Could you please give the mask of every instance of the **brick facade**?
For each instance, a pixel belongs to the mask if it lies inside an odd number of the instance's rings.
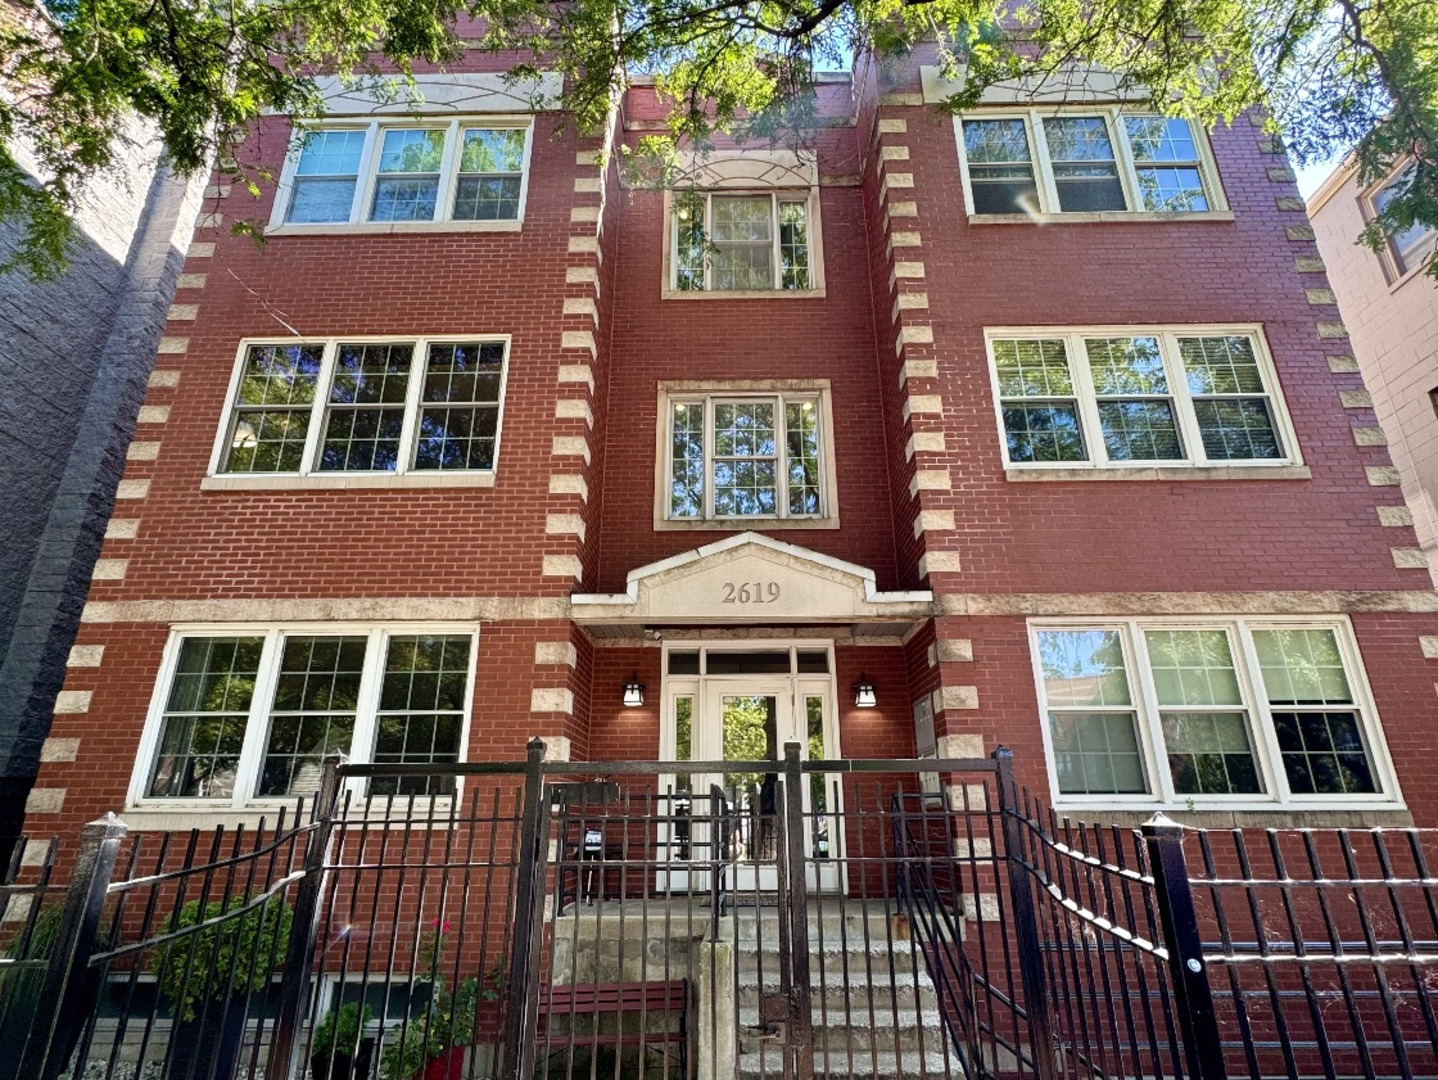
[[[234,217],[270,217],[272,190],[257,203],[233,189],[200,224],[124,476],[131,496],[112,519],[66,683],[73,707],[56,715],[31,831],[72,836],[80,823],[124,804],[171,625],[434,621],[475,623],[479,636],[469,757],[517,759],[527,735],[563,736],[574,759],[655,758],[663,705],[660,642],[704,634],[833,639],[839,729],[845,756],[909,755],[914,749],[912,702],[932,694],[941,746],[962,754],[1011,745],[1022,780],[1048,796],[1043,733],[1025,624],[1027,616],[1264,615],[1349,616],[1406,803],[1368,819],[1438,824],[1422,758],[1438,670],[1418,639],[1438,633],[1438,604],[1422,565],[1409,566],[1413,531],[1379,509],[1401,505],[1385,447],[1355,439],[1350,430],[1375,424],[1359,375],[1333,362],[1346,348],[1320,276],[1301,268],[1316,252],[1282,160],[1248,119],[1213,133],[1212,147],[1232,214],[1227,220],[982,225],[968,220],[952,119],[925,103],[916,58],[908,68],[824,83],[816,153],[825,287],[821,297],[663,299],[664,195],[622,179],[613,144],[637,141],[660,116],[649,86],[632,87],[607,131],[577,133],[552,112],[536,114],[523,227],[517,231],[275,236],[262,247],[227,233]],[[772,538],[871,571],[878,594],[932,590],[931,614],[867,633],[862,619],[730,618],[694,627],[652,618],[599,632],[570,594],[623,594],[631,571],[729,537],[737,530],[655,528],[657,388],[663,381],[828,380],[840,527],[771,529]],[[984,327],[1262,324],[1304,462],[1273,477],[1046,480],[1005,474],[984,345]],[[295,332],[300,336],[510,334],[501,449],[493,486],[230,489],[205,481],[241,339]],[[276,121],[257,133],[255,146],[272,162],[283,158],[287,126]],[[855,709],[849,688],[864,672],[879,687],[877,709]],[[633,673],[649,688],[643,709],[621,709],[620,688]]]

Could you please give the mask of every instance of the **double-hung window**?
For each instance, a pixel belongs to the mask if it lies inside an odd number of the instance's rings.
[[[428,625],[420,627],[185,630],[172,636],[136,773],[132,795],[133,801],[199,800],[233,805],[313,794],[317,789],[325,757],[339,753],[352,760],[400,764],[440,764],[460,761],[469,714],[475,643],[473,628]],[[376,778],[369,789],[376,794],[439,794],[453,791],[453,777]]]
[[[527,120],[485,119],[447,119],[438,122],[340,121],[296,128],[270,228],[347,225],[381,227],[447,224],[460,227],[498,227],[516,223],[522,218],[531,128]]]
[[[507,341],[477,338],[373,340],[360,338],[294,342],[246,342],[241,347],[227,424],[216,452],[215,473],[234,475],[308,475],[488,473],[495,468],[506,363]]]
[[[1438,232],[1419,222],[1415,222],[1389,237],[1390,249],[1399,277],[1427,263],[1434,255]],[[1412,182],[1414,173],[1411,165],[1374,192],[1370,199],[1375,211],[1381,213],[1397,194],[1405,190]]]
[[[821,390],[774,393],[671,393],[667,398],[667,477],[664,486],[664,518],[674,522],[732,519],[823,519],[830,515],[826,398]]]
[[[1017,113],[975,112],[956,118],[971,216],[1119,213],[1196,213],[1224,209],[1217,175],[1199,131],[1186,119],[1130,114],[1114,106],[1059,111],[1024,110]]]
[[[1191,327],[1179,329],[989,331],[988,344],[1006,464],[1018,468],[1240,465],[1288,464],[1296,460],[1295,445],[1262,338],[1257,329]]]
[[[670,236],[670,290],[683,292],[808,291],[816,289],[818,276],[813,239],[810,191],[799,190],[763,193],[683,191],[673,193]]]
[[[1061,802],[1155,802],[1177,806],[1321,802],[1339,804],[1391,802],[1396,796],[1376,719],[1364,688],[1357,652],[1345,623],[1252,618],[1203,623],[1165,619],[1136,619],[1097,623],[1032,624],[1032,644],[1054,793]]]

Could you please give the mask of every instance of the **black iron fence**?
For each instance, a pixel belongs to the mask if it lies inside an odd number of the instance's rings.
[[[54,845],[19,852],[0,885],[0,1076],[77,1079],[564,1080],[746,1080],[860,1076],[886,1080],[1162,1077],[1438,1077],[1438,883],[1429,869],[1438,834],[1425,830],[1192,830],[1156,819],[1140,829],[1076,824],[1050,814],[1014,784],[1009,754],[963,761],[802,761],[797,744],[772,762],[547,762],[535,743],[526,762],[437,766],[330,765],[314,798],[256,828],[134,835],[115,817],[88,826],[64,886],[56,882]]]

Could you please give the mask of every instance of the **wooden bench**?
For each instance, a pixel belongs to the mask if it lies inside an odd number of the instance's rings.
[[[546,1063],[554,1053],[603,1047],[619,1050],[627,1046],[643,1047],[644,1051],[667,1054],[666,1047],[677,1046],[680,1080],[688,1079],[689,980],[592,984],[551,984],[541,986],[538,1009],[537,1042],[540,1058]],[[580,1019],[594,1019],[595,1031],[555,1031],[555,1021],[571,1021]],[[662,1030],[643,1030],[652,1016],[666,1017],[678,1013],[678,1029],[673,1031],[667,1022]],[[603,1016],[616,1016],[615,1031],[599,1031],[598,1019]],[[625,1022],[632,1017],[643,1017],[639,1030],[625,1031]]]

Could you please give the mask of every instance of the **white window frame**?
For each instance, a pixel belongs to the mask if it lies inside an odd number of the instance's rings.
[[[469,636],[471,643],[458,760],[467,760],[479,646],[479,626],[474,623],[372,623],[330,622],[322,623],[284,623],[177,624],[170,628],[147,714],[127,795],[127,806],[172,811],[227,811],[259,807],[294,806],[297,796],[261,797],[252,794],[260,777],[270,725],[270,713],[281,660],[283,638],[290,636],[364,636],[368,638],[349,762],[360,763],[371,761],[376,732],[384,663],[390,639],[397,636],[430,635]],[[153,797],[146,794],[160,742],[166,706],[185,638],[260,637],[264,640],[235,783],[235,793],[231,798]],[[367,787],[362,779],[347,781],[347,789],[362,798]],[[456,778],[456,799],[462,791],[462,778]],[[435,796],[436,803],[450,796]]]
[[[723,383],[661,383],[658,391],[655,520],[656,529],[746,530],[758,527],[766,530],[790,528],[830,529],[839,527],[832,406],[828,380],[809,382],[777,380],[770,381]],[[787,515],[788,494],[787,471],[787,443],[782,430],[776,431],[776,515],[717,517],[713,511],[713,409],[716,401],[773,400],[781,420],[784,399],[810,398],[818,401],[820,468],[820,514],[805,516]],[[670,497],[673,479],[672,438],[673,407],[676,403],[700,401],[704,402],[704,514],[696,518],[672,517]]]
[[[294,124],[266,234],[300,234],[438,231],[519,231],[524,221],[530,176],[531,155],[534,138],[533,117],[523,115],[481,114],[456,117],[374,118],[357,117],[298,122]],[[451,219],[458,174],[460,131],[468,127],[524,129],[525,135],[517,216],[513,219],[472,221]],[[427,222],[393,222],[369,220],[378,174],[377,169],[385,131],[394,130],[444,130],[446,134],[434,219]],[[366,132],[349,219],[344,222],[289,223],[287,219],[305,138],[310,132],[325,130],[358,130]]]
[[[492,486],[499,466],[506,393],[511,357],[511,335],[491,334],[458,335],[344,335],[328,337],[259,337],[240,340],[225,400],[225,408],[209,462],[204,488],[281,488],[299,486],[365,487],[372,486]],[[418,420],[422,406],[423,373],[430,345],[457,343],[503,344],[505,355],[498,394],[493,467],[482,470],[415,469],[412,464],[416,451]],[[413,344],[415,352],[404,405],[405,413],[396,469],[392,470],[319,470],[316,466],[320,451],[339,345]],[[232,439],[239,392],[250,347],[322,345],[324,350],[300,468],[294,472],[230,472],[222,471]]]
[[[1426,269],[1430,262],[1438,256],[1434,248],[1438,241],[1438,229],[1429,229],[1418,242],[1418,247],[1428,246],[1427,254],[1415,260],[1412,266],[1406,265],[1405,257],[1398,247],[1396,237],[1388,235],[1380,256],[1391,287],[1395,288]],[[1360,207],[1365,223],[1374,221],[1379,215],[1377,197],[1400,178],[1412,165],[1411,161],[1406,161],[1392,170],[1388,175],[1365,191],[1360,200]]]
[[[1210,470],[1260,470],[1299,466],[1304,462],[1263,329],[1259,324],[1167,325],[1155,326],[997,327],[985,328],[985,347],[1001,453],[1005,469],[1028,471],[1079,470],[1085,471]],[[1207,459],[1192,398],[1188,390],[1178,350],[1178,338],[1244,336],[1253,342],[1255,356],[1271,407],[1275,429],[1286,455],[1270,459]],[[1097,398],[1083,342],[1084,338],[1126,338],[1158,337],[1180,437],[1187,455],[1184,459],[1109,460],[1102,437]],[[1002,340],[1049,340],[1064,339],[1085,447],[1089,454],[1087,461],[1011,462],[993,344]]]
[[[967,216],[971,222],[1037,222],[1072,223],[1121,220],[1187,221],[1232,219],[1211,145],[1201,125],[1187,119],[1199,156],[1198,168],[1209,207],[1206,211],[1152,211],[1142,206],[1136,162],[1123,119],[1157,115],[1118,105],[1095,104],[1088,106],[1017,108],[983,108],[956,115],[953,119]],[[1103,117],[1114,152],[1127,208],[1122,210],[1062,212],[1042,122],[1045,118],[1062,117]],[[1016,120],[1024,122],[1040,205],[1040,214],[976,214],[963,129],[964,120]]]
[[[1052,802],[1055,807],[1189,811],[1194,810],[1252,811],[1331,809],[1349,811],[1402,809],[1402,797],[1352,627],[1347,617],[1215,617],[1059,618],[1028,619],[1028,639]],[[1162,746],[1160,711],[1150,669],[1145,630],[1220,630],[1227,635],[1250,730],[1256,765],[1266,791],[1260,795],[1177,794],[1173,789],[1172,778]],[[1253,630],[1308,629],[1333,630],[1354,701],[1351,710],[1358,713],[1379,792],[1371,795],[1295,794],[1289,788],[1253,639]],[[1089,794],[1060,792],[1037,633],[1051,630],[1119,631],[1130,692],[1136,714],[1141,759],[1150,790],[1147,794]]]
[[[666,190],[664,199],[665,231],[663,299],[690,299],[710,297],[743,298],[822,297],[824,293],[822,242],[820,235],[819,189],[817,185],[807,188],[737,188],[723,187],[696,189],[692,193],[704,199],[704,233],[707,239],[712,233],[712,197],[752,197],[769,196],[771,200],[771,265],[774,287],[760,290],[716,290],[707,286],[712,279],[711,261],[706,258],[704,275],[706,287],[700,290],[681,290],[678,286],[678,220],[675,211],[677,200],[691,194],[686,190]],[[800,202],[805,203],[809,261],[809,287],[805,289],[785,289],[781,287],[782,272],[778,209],[780,202]]]

